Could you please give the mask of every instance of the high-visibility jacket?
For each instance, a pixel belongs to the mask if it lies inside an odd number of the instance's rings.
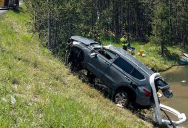
[[[122,46],[128,46],[128,43],[123,43]]]

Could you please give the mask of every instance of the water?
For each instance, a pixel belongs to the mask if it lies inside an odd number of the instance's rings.
[[[164,96],[160,99],[161,103],[165,105],[169,106],[177,110],[181,113],[185,113],[185,114],[188,119],[188,66],[177,66],[172,68],[167,71],[160,73],[165,79],[165,81],[169,84],[171,89],[173,92],[173,97],[169,99],[164,97]],[[188,128],[188,121],[185,122],[185,123],[179,126],[179,128]],[[174,117],[171,118],[175,119]]]

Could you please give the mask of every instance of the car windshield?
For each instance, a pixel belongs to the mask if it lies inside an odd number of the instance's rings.
[[[114,60],[117,56],[116,54],[106,49],[102,48],[95,48],[96,51],[105,57],[110,60]]]

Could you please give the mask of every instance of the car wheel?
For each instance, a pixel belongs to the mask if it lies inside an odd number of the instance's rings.
[[[18,9],[19,5],[19,0],[16,0],[16,6]]]
[[[114,94],[114,102],[119,106],[124,108],[128,106],[130,101],[128,94],[124,91],[122,90],[118,91]]]
[[[76,56],[74,52],[75,51],[73,51],[69,49],[70,50],[66,50],[65,57],[65,63],[66,65],[70,63],[71,65],[73,61],[74,63],[74,59],[76,59]]]
[[[70,53],[70,51],[68,50],[66,50],[65,57],[65,64],[68,64],[68,60]]]
[[[9,2],[9,0],[5,0],[4,5],[4,6],[8,6]]]
[[[84,59],[83,52],[80,50],[79,52],[73,51],[70,52],[67,58],[67,60],[68,58],[67,63],[69,63],[72,65],[70,67],[72,71],[79,71],[83,69],[84,69],[84,65],[83,61]]]
[[[89,71],[87,71],[87,75],[86,75],[88,79],[88,82],[92,84],[95,84],[95,76]]]

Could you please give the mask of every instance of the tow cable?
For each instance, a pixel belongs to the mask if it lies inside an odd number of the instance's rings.
[[[162,108],[161,111],[163,111],[166,116],[170,122],[172,124],[169,124],[173,126],[173,128],[177,128],[176,127],[170,118],[167,114]]]

